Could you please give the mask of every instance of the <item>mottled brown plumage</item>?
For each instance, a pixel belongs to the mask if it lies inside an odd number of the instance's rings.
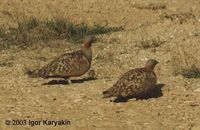
[[[138,97],[143,96],[155,88],[157,80],[157,78],[153,70],[155,66],[158,62],[156,60],[152,59],[151,59],[147,61],[145,67],[141,68],[138,68],[130,70],[121,76],[119,80],[110,88],[102,93],[104,98],[113,97],[130,97],[128,96],[134,97]]]
[[[56,58],[52,61],[43,67],[41,69],[30,72],[29,73],[30,76],[33,77],[52,78],[63,78],[67,80],[71,77],[81,76],[82,75],[87,72],[90,68],[92,59],[92,55],[91,44],[95,41],[95,37],[94,36],[90,36],[84,41],[82,49],[74,52],[66,53]]]

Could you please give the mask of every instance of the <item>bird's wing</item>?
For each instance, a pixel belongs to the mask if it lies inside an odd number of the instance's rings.
[[[154,72],[152,74],[152,71],[149,71],[143,68],[136,68],[138,69],[134,69],[130,70],[121,76],[119,80],[110,88],[106,91],[103,92],[104,96],[104,97],[108,97],[115,96],[115,97],[120,96],[126,97],[127,96],[133,95],[137,95],[137,93],[141,92],[146,89],[143,88],[152,84],[155,84],[156,80],[155,82],[156,78]]]
[[[129,90],[133,88],[129,88],[132,84],[136,85],[132,82],[135,82],[132,80],[139,80],[140,75],[140,71],[137,69],[133,69],[131,70],[130,70],[122,75],[119,79],[112,87],[107,90],[103,92],[105,98],[109,97],[114,96],[116,97],[121,95],[122,96],[126,97],[127,95],[127,91],[130,91],[128,90],[132,91],[133,90]]]
[[[117,84],[121,89],[118,94],[124,97],[132,95],[136,95],[135,96],[139,95],[143,93],[146,93],[152,86],[156,84],[156,76],[154,72],[152,71],[147,70],[144,68],[138,68],[129,71],[122,76],[118,84]]]
[[[68,53],[66,53],[61,56],[56,58],[52,61],[40,69],[38,73],[40,76],[41,77],[59,76],[64,77],[68,77],[81,75],[90,68],[90,63],[84,54],[80,49],[79,51]]]

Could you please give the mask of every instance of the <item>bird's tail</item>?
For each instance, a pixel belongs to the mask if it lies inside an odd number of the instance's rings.
[[[31,70],[30,68],[24,67],[24,73],[28,75],[29,77],[34,78],[40,78],[38,77],[46,78],[48,74],[48,71],[44,70],[44,68],[40,69]]]
[[[31,70],[30,68],[24,67],[23,69],[24,73],[28,75],[29,77],[34,78],[40,77],[38,74],[39,71],[37,70]]]

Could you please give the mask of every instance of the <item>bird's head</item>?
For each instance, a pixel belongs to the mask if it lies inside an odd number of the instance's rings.
[[[156,64],[160,63],[156,60],[154,59],[150,59],[148,60],[147,61],[145,67],[146,68],[152,70],[153,70],[156,65]]]
[[[96,37],[94,36],[89,36],[84,40],[83,45],[83,47],[86,48],[90,48],[92,44],[92,43],[96,41]]]

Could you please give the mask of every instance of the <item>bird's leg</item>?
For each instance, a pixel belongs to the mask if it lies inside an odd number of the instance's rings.
[[[66,81],[70,84],[72,84],[71,80],[67,77],[63,77],[65,80]]]
[[[69,79],[67,79],[68,83],[71,84],[72,84],[71,80]]]

